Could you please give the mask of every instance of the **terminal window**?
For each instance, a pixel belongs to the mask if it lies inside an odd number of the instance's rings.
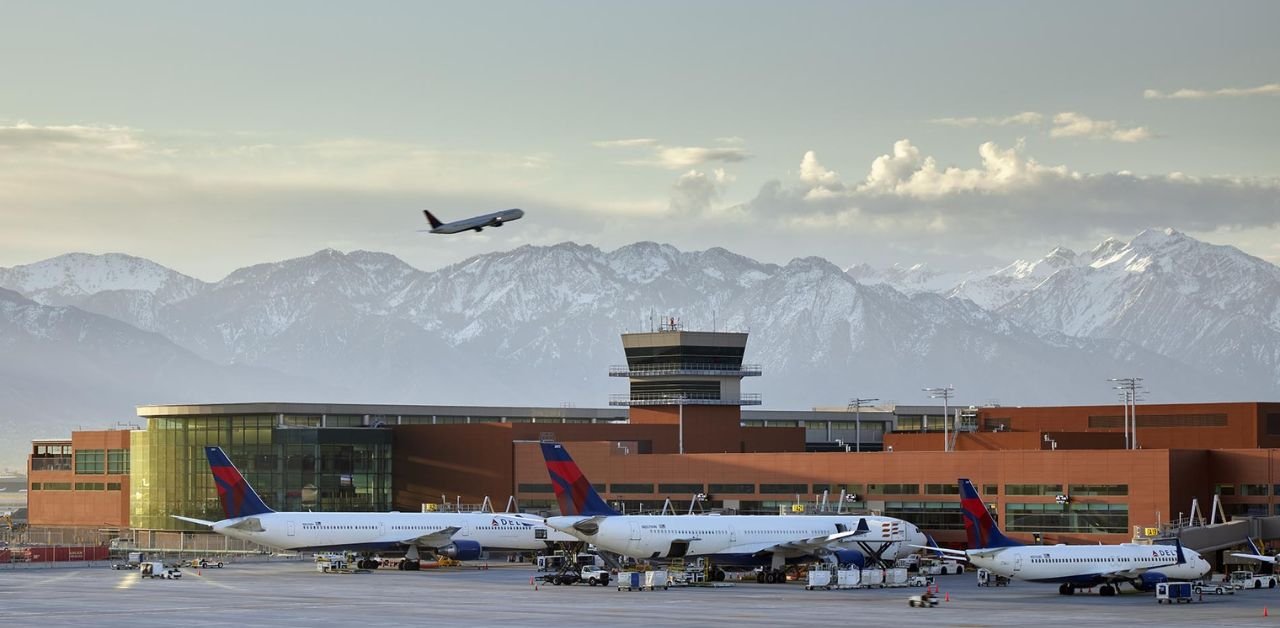
[[[1069,494],[1073,496],[1105,496],[1109,495],[1120,496],[1128,495],[1128,484],[1118,484],[1116,485],[1069,485],[1070,490]],[[1263,488],[1265,496],[1265,485]]]
[[[75,452],[75,474],[103,474],[105,471],[105,454],[103,450],[80,450]]]
[[[654,492],[654,484],[628,483],[616,483],[611,485],[611,491],[614,493],[637,493],[650,494]]]
[[[964,523],[959,502],[903,502],[885,501],[884,515],[905,519],[922,528],[933,530],[964,530]]]
[[[1046,495],[1051,496],[1062,494],[1062,484],[1007,484],[1005,487],[1005,495],[1034,496]]]
[[[756,488],[754,484],[711,484],[709,488],[711,493],[716,495],[723,494],[755,494]]]
[[[906,494],[910,495],[919,494],[919,484],[867,484],[867,494],[872,495],[883,495]]]
[[[945,484],[926,484],[926,494],[943,495],[952,495],[959,494],[959,485],[952,483]]]
[[[659,484],[659,492],[666,494],[674,493],[693,494],[704,492],[704,485],[700,483],[671,483],[669,484]]]
[[[792,494],[805,493],[807,488],[807,484],[765,484],[761,483],[759,491],[763,494]]]
[[[521,493],[553,493],[553,486],[550,484],[522,484],[524,483],[518,485],[518,491]]]
[[[129,473],[129,451],[122,449],[113,449],[107,451],[107,473],[112,474],[125,474]]]
[[[1006,505],[1005,527],[1011,531],[1038,532],[1109,533],[1120,534],[1128,532],[1128,504],[1074,503],[1065,505],[1051,504],[1029,504],[1011,503]]]
[[[1240,494],[1244,496],[1267,496],[1267,485],[1261,484],[1240,484]]]
[[[1221,496],[1234,496],[1236,493],[1236,488],[1234,484],[1216,484],[1215,486],[1214,493]]]

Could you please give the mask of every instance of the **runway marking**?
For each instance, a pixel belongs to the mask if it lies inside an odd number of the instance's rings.
[[[126,590],[136,585],[142,578],[135,573],[131,573],[123,575],[115,587],[118,590]]]

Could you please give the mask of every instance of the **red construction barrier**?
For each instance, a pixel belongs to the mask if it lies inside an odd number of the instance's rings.
[[[109,558],[109,548],[105,546],[33,546],[26,549],[29,562],[56,562],[105,560]]]

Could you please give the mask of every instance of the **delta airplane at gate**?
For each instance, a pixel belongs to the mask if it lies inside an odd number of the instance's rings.
[[[644,515],[623,515],[606,505],[560,443],[543,442],[541,446],[562,516],[547,518],[547,525],[606,551],[637,559],[670,559],[706,557],[714,564],[713,579],[724,579],[723,567],[767,566],[759,575],[760,582],[785,582],[785,564],[816,559],[859,566],[889,562],[916,551],[915,546],[926,543],[926,535],[913,524],[892,517],[847,515],[842,516]]]
[[[959,479],[962,508],[969,547],[968,551],[932,547],[928,548],[942,553],[965,557],[974,566],[987,569],[997,575],[1034,582],[1058,583],[1060,595],[1073,595],[1077,588],[1099,587],[1099,595],[1110,596],[1118,593],[1120,584],[1128,583],[1138,590],[1152,590],[1157,583],[1173,580],[1196,580],[1208,573],[1212,567],[1196,552],[1177,545],[1142,545],[1129,543],[1106,545],[1024,545],[1003,535],[969,479]]]
[[[530,551],[546,549],[553,542],[576,542],[574,537],[548,528],[542,518],[516,513],[396,513],[344,512],[277,512],[267,507],[220,447],[205,447],[226,519],[215,522],[175,515],[177,519],[205,526],[220,534],[281,550],[300,551],[354,551],[367,555],[358,566],[367,567],[377,566],[372,557],[382,553],[404,555],[399,568],[412,570],[417,567],[420,548],[458,560],[476,560],[486,551]]]

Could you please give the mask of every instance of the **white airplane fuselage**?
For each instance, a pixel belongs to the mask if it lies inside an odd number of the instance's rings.
[[[547,518],[547,525],[607,551],[634,558],[657,559],[682,556],[709,556],[720,564],[769,564],[772,553],[788,558],[815,555],[814,549],[786,548],[787,544],[858,529],[860,519],[866,521],[866,530],[823,545],[816,553],[852,551],[867,555],[867,548],[858,544],[864,541],[874,552],[884,547],[881,558],[891,561],[917,550],[910,545],[923,545],[928,538],[914,525],[899,519],[886,517],[849,515],[839,516],[661,515],[618,515],[601,517],[563,516]]]
[[[476,544],[485,550],[543,550],[548,542],[573,542],[575,538],[546,527],[543,518],[516,514],[472,513],[375,513],[273,512],[215,522],[211,527],[217,533],[281,550],[334,550],[345,549],[374,551],[404,549],[410,541],[453,527],[459,528],[449,539],[434,545],[440,547]]]
[[[1164,545],[1119,544],[1115,545],[1085,545],[1023,546],[967,551],[968,559],[976,567],[985,568],[998,575],[1027,581],[1078,584],[1090,587],[1106,574],[1110,580],[1138,580],[1146,572],[1156,572],[1171,580],[1193,580],[1201,578],[1210,571],[1210,564],[1193,550],[1183,549],[1186,562],[1178,565],[1176,548]]]
[[[509,209],[501,211],[442,224],[429,230],[430,233],[439,234],[452,234],[472,230],[478,232],[487,227],[501,227],[506,223],[522,218],[524,214],[523,210],[517,209]]]

